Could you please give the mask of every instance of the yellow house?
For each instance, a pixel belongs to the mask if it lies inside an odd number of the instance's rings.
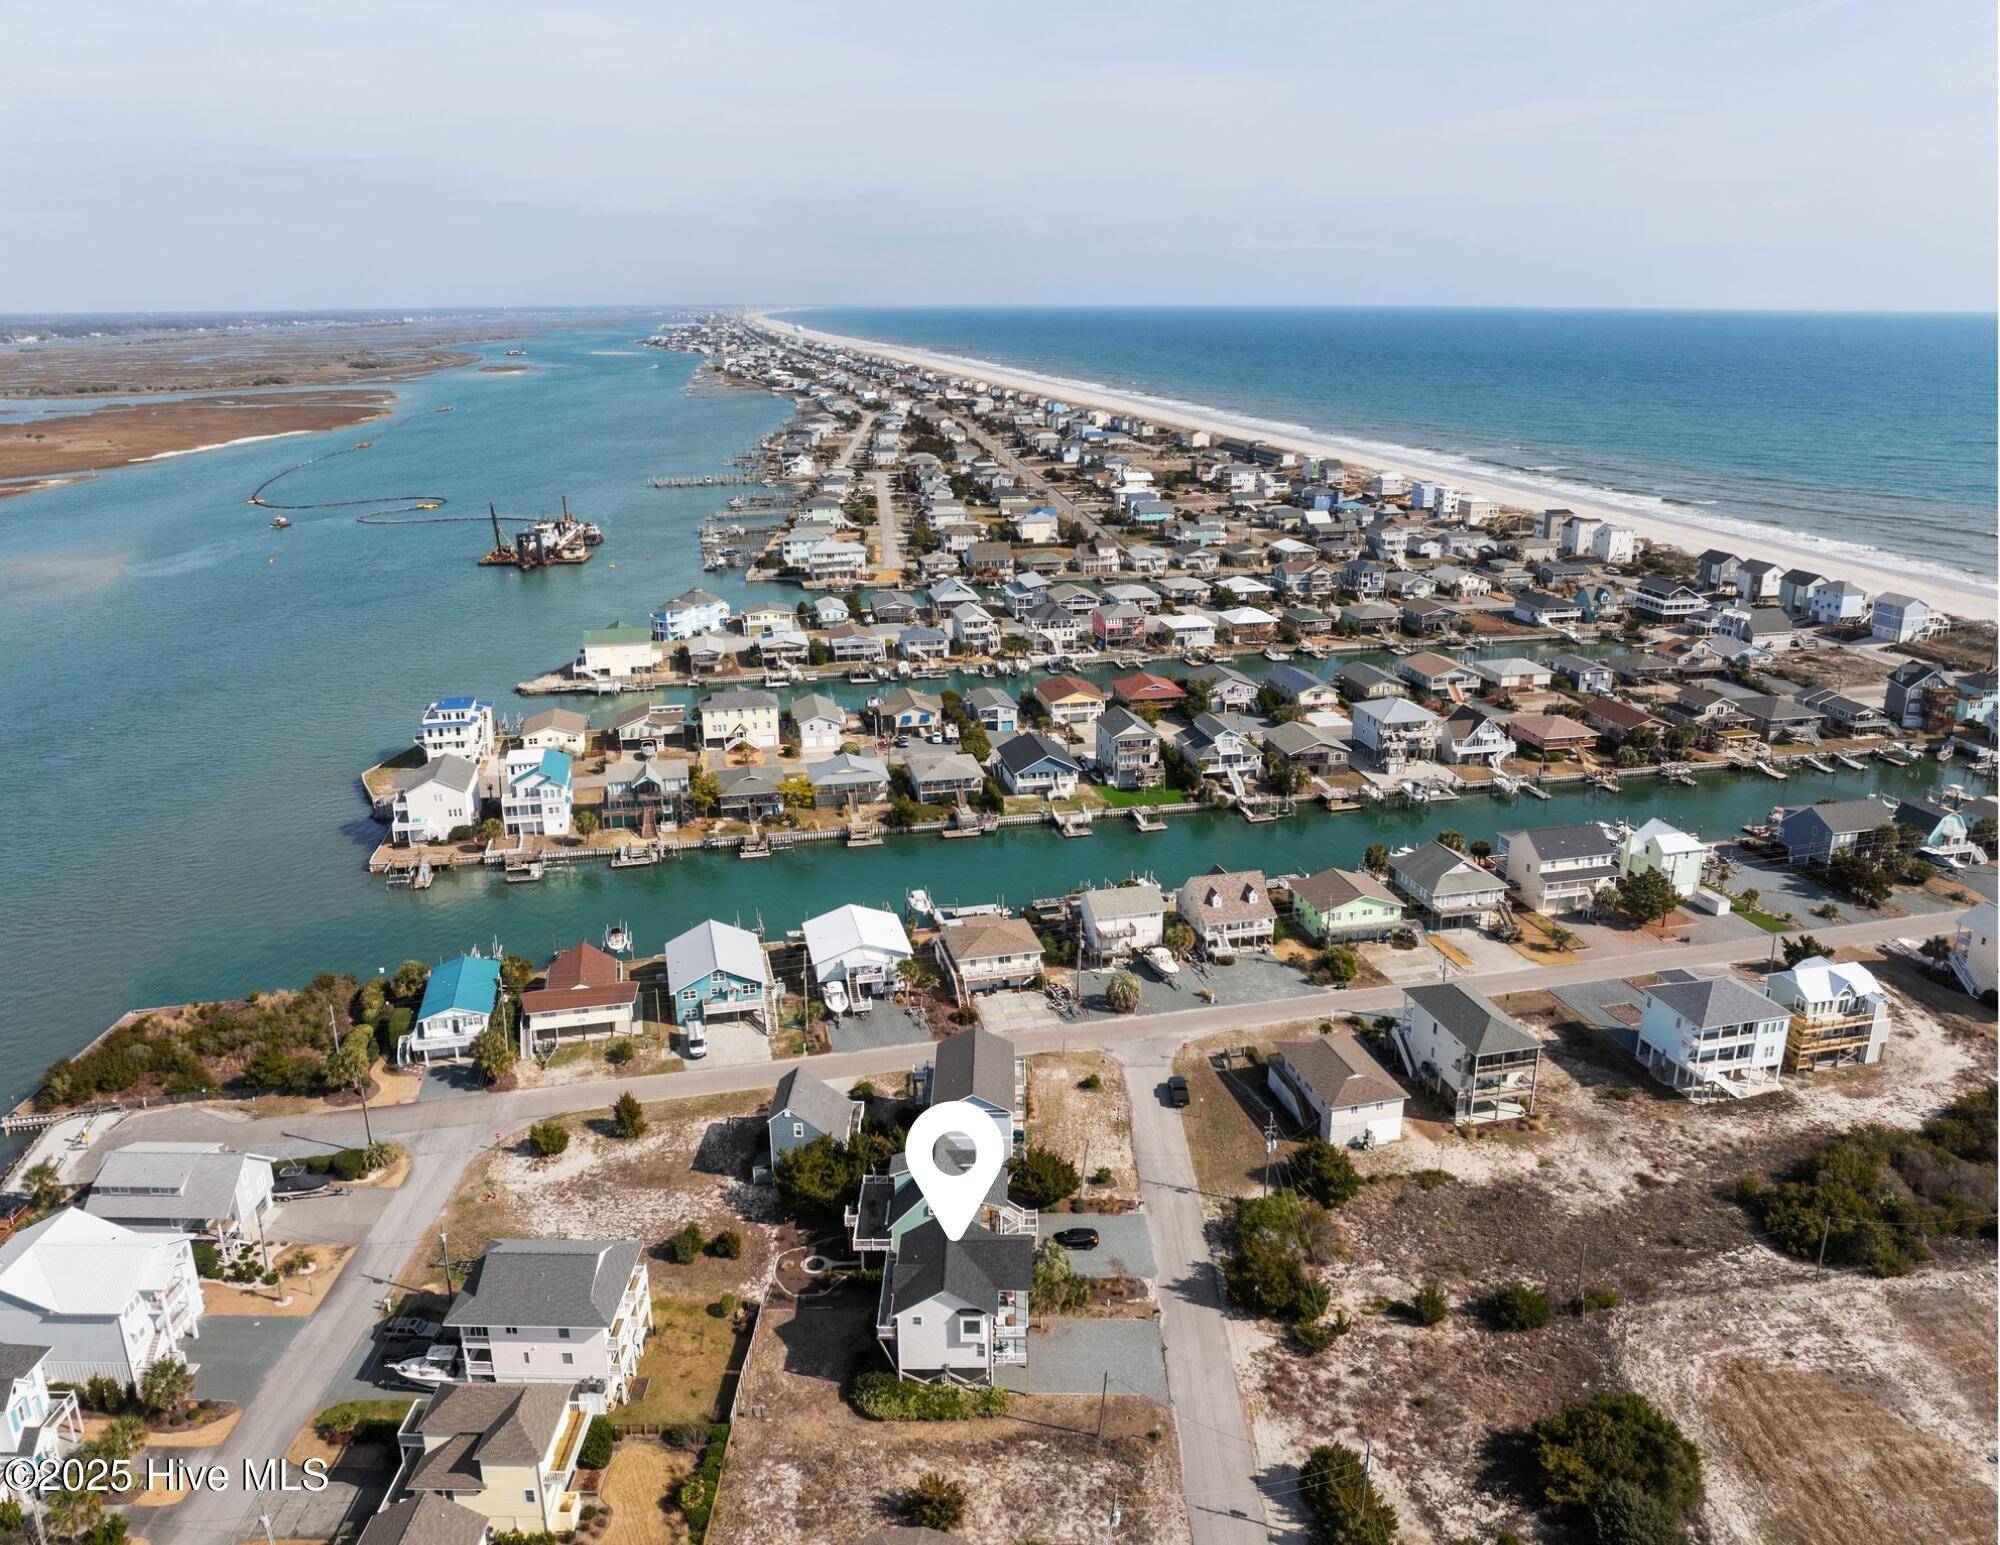
[[[390,1498],[431,1495],[463,1506],[487,1519],[495,1532],[567,1533],[577,1525],[579,1502],[573,1486],[578,1454],[589,1418],[576,1402],[574,1386],[558,1383],[469,1383],[450,1386],[412,1407],[398,1433],[404,1463]]]

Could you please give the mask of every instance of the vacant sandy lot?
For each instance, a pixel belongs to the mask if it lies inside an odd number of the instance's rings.
[[[1140,1198],[1132,1142],[1130,1105],[1121,1068],[1110,1058],[1096,1051],[1040,1054],[1029,1059],[1029,1143],[1052,1150],[1076,1165],[1085,1183],[1075,1202],[1080,1211],[1113,1199],[1136,1204]],[[1108,1184],[1091,1184],[1090,1176],[1101,1168],[1111,1171]],[[1088,1089],[1081,1086],[1094,1075],[1099,1087]]]
[[[955,1534],[974,1545],[1008,1545],[1025,1539],[1093,1545],[1106,1538],[1109,1501],[1117,1495],[1123,1513],[1116,1539],[1135,1545],[1168,1545],[1188,1538],[1172,1415],[1165,1408],[1135,1396],[1110,1400],[1102,1443],[1095,1436],[1098,1402],[1088,1398],[1015,1397],[1009,1417],[946,1423],[876,1423],[857,1416],[841,1397],[842,1384],[858,1356],[871,1357],[873,1289],[855,1289],[803,1304],[774,1300],[757,1332],[710,1539],[722,1544],[809,1545],[853,1539],[895,1521],[895,1499],[927,1471],[939,1470],[966,1485],[967,1516]]]

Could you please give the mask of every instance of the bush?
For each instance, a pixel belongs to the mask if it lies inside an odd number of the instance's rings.
[[[620,1038],[611,1042],[604,1051],[604,1061],[611,1066],[622,1066],[634,1059],[637,1050],[629,1038]]]
[[[1660,1505],[1676,1523],[1700,1502],[1703,1490],[1701,1455],[1672,1420],[1637,1393],[1600,1392],[1585,1402],[1565,1404],[1560,1411],[1533,1424],[1531,1462],[1534,1486],[1544,1502],[1554,1508],[1589,1512],[1613,1485],[1632,1489]]]
[[[334,1177],[344,1182],[359,1181],[371,1171],[368,1156],[364,1150],[349,1148],[339,1150],[329,1158],[329,1170]]]
[[[715,1234],[708,1242],[709,1253],[717,1258],[731,1260],[739,1259],[742,1255],[743,1241],[740,1233],[732,1229],[724,1229]]]
[[[1614,1481],[1603,1487],[1588,1511],[1589,1526],[1595,1545],[1683,1545],[1688,1536],[1668,1505],[1622,1481]]]
[[[1336,1207],[1343,1205],[1359,1191],[1361,1180],[1346,1152],[1317,1137],[1311,1137],[1300,1145],[1286,1162],[1291,1186],[1323,1207]]]
[[[690,1222],[668,1240],[668,1250],[673,1260],[682,1265],[692,1264],[700,1254],[705,1244],[705,1235],[698,1224]]]
[[[705,1538],[724,1467],[729,1427],[719,1424],[709,1428],[700,1459],[680,1487],[678,1499],[692,1542],[697,1545]]]
[[[962,1521],[966,1505],[966,1492],[962,1485],[939,1472],[933,1471],[922,1475],[915,1486],[901,1498],[898,1508],[899,1516],[909,1525],[943,1531],[955,1529]]]
[[[218,1246],[210,1240],[198,1239],[192,1243],[193,1262],[199,1277],[212,1280],[220,1278],[221,1273],[221,1258]]]
[[[639,1100],[628,1090],[622,1093],[613,1104],[611,1117],[612,1127],[616,1135],[627,1140],[635,1139],[644,1134],[648,1127],[648,1119]]]
[[[1410,1317],[1420,1326],[1433,1327],[1439,1324],[1447,1317],[1450,1307],[1449,1300],[1443,1290],[1435,1283],[1425,1283],[1409,1302]]]
[[[1299,1239],[1303,1224],[1302,1200],[1292,1193],[1283,1192],[1268,1198],[1246,1198],[1236,1201],[1233,1250],[1223,1263],[1224,1281],[1233,1302],[1250,1312],[1274,1319],[1295,1321],[1312,1318],[1325,1307],[1323,1298],[1315,1299],[1316,1282],[1308,1271]]]
[[[1300,1471],[1299,1495],[1311,1519],[1310,1537],[1317,1545],[1390,1545],[1399,1531],[1396,1511],[1375,1493],[1358,1454],[1342,1444],[1324,1444],[1313,1449]]]
[[[1075,1269],[1066,1249],[1051,1238],[1042,1241],[1035,1249],[1032,1264],[1030,1303],[1031,1312],[1037,1315],[1050,1315],[1078,1311],[1087,1306],[1089,1299],[1089,1285]]]
[[[1135,1013],[1140,1005],[1143,991],[1142,985],[1136,976],[1124,970],[1113,975],[1105,986],[1106,1003],[1113,1012],[1121,1014]]]
[[[1524,1331],[1542,1328],[1549,1324],[1553,1309],[1545,1291],[1517,1282],[1510,1282],[1495,1290],[1488,1302],[1488,1315],[1498,1328],[1509,1331]]]
[[[789,1151],[778,1159],[772,1172],[782,1205],[795,1217],[806,1222],[835,1222],[842,1217],[845,1207],[857,1198],[865,1165],[859,1149],[822,1135],[803,1147]]]
[[[1009,1190],[1015,1199],[1026,1206],[1042,1210],[1051,1208],[1077,1191],[1081,1183],[1077,1170],[1067,1160],[1047,1149],[1030,1146],[1011,1162]]]
[[[616,1425],[605,1416],[593,1416],[578,1451],[578,1463],[585,1469],[601,1470],[611,1463],[618,1435]]]
[[[1337,1340],[1351,1333],[1352,1323],[1344,1313],[1338,1313],[1330,1319],[1317,1318],[1293,1325],[1293,1336],[1300,1348],[1310,1355],[1316,1355],[1326,1350]]]
[[[1004,1415],[1008,1406],[1007,1391],[992,1387],[970,1389],[961,1386],[902,1380],[887,1369],[871,1368],[855,1376],[849,1390],[850,1403],[863,1415],[879,1421],[956,1421]]]
[[[571,1135],[567,1124],[559,1118],[552,1118],[536,1123],[530,1127],[528,1134],[529,1143],[537,1155],[543,1158],[553,1158],[565,1153],[570,1143]]]
[[[1102,1078],[1098,1073],[1092,1072],[1079,1081],[1078,1088],[1085,1091],[1096,1091],[1102,1088]]]

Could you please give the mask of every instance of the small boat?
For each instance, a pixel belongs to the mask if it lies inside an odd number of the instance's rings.
[[[622,921],[608,927],[603,935],[602,946],[605,951],[614,955],[621,955],[629,952],[633,945],[632,933],[626,922]]]
[[[660,852],[650,844],[627,844],[620,847],[609,860],[612,868],[647,867],[659,862]]]
[[[271,520],[269,524],[270,529],[278,530],[289,529],[293,523],[287,518],[281,515]]]
[[[1164,981],[1171,982],[1179,975],[1180,964],[1169,949],[1162,945],[1155,945],[1145,951],[1145,959],[1154,972]]]
[[[390,1372],[404,1383],[418,1388],[434,1389],[456,1381],[459,1348],[456,1343],[441,1342],[432,1345],[421,1355],[405,1359],[391,1366]]]
[[[1264,658],[1275,663],[1286,663],[1290,661],[1292,655],[1274,646],[1262,651]]]
[[[436,413],[447,414],[454,411],[453,405],[443,405],[432,410]]]
[[[410,881],[413,890],[426,890],[432,885],[435,877],[433,869],[427,858],[421,859]]]

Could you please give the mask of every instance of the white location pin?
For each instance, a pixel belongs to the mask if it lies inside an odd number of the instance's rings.
[[[959,1241],[973,1222],[1005,1160],[1005,1145],[991,1113],[978,1105],[962,1100],[934,1104],[920,1114],[909,1130],[904,1157],[934,1217],[950,1240]],[[952,1174],[939,1165],[935,1151],[941,1140],[962,1137],[973,1149],[972,1161],[962,1173]]]

